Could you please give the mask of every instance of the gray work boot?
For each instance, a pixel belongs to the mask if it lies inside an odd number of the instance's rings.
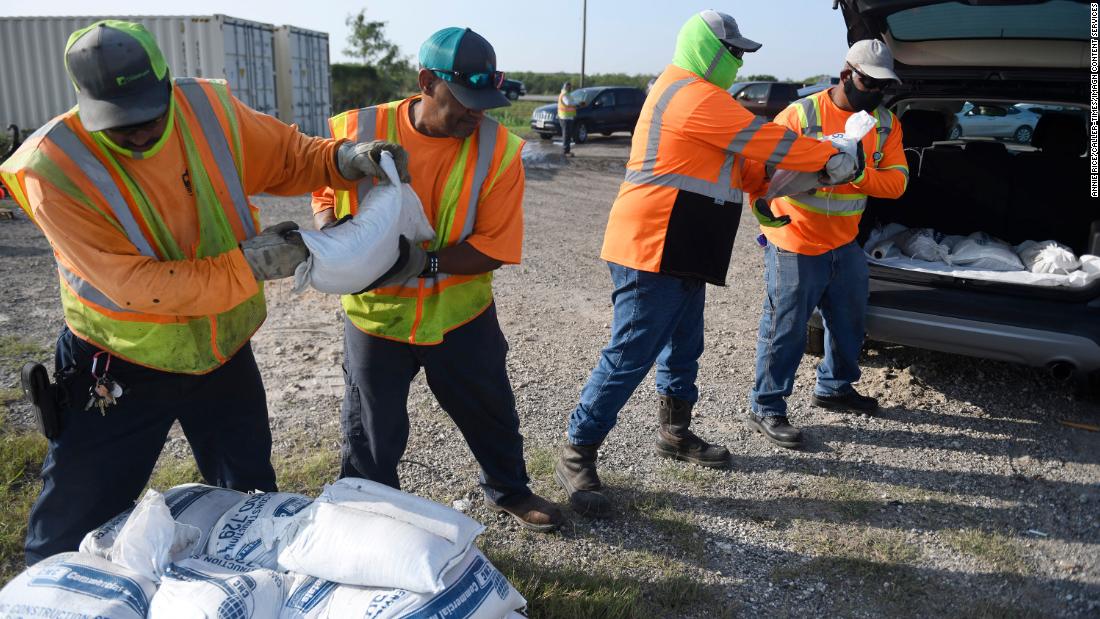
[[[660,426],[656,443],[656,452],[661,456],[684,461],[703,466],[718,468],[728,466],[730,454],[725,447],[708,443],[689,430],[693,403],[660,394],[658,407]]]
[[[568,442],[563,446],[561,455],[555,465],[554,474],[555,479],[568,495],[569,503],[577,513],[585,516],[602,517],[609,515],[611,511],[611,503],[602,492],[602,484],[597,474],[596,463],[599,443],[592,445],[575,445]]]

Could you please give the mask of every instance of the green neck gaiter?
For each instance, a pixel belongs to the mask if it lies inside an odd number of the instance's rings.
[[[735,58],[721,43],[702,17],[696,14],[685,23],[679,33],[672,64],[695,74],[723,89],[727,89],[734,83],[738,71],[743,64],[742,60]]]

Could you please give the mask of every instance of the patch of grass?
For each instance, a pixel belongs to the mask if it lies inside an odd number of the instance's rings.
[[[718,474],[713,470],[702,467],[684,463],[662,462],[658,469],[658,475],[667,481],[676,482],[701,490],[709,490],[718,479]]]
[[[488,115],[517,135],[526,139],[535,135],[530,126],[531,115],[535,108],[548,104],[547,102],[529,101],[513,101],[510,107],[489,110]]]
[[[913,564],[922,556],[917,546],[908,542],[902,533],[895,531],[852,526],[831,525],[818,522],[796,521],[787,538],[794,543],[797,551],[807,555],[850,560],[865,563],[872,566],[872,571],[858,576],[865,577],[874,577],[874,570],[883,565]]]
[[[557,452],[555,449],[542,447],[531,447],[525,449],[526,463],[528,474],[532,479],[546,481],[551,480],[557,456]]]
[[[273,458],[273,463],[281,491],[298,493],[313,497],[320,494],[325,484],[333,481],[338,478],[340,459],[339,451],[334,449],[324,449],[317,452],[282,456]]]
[[[949,546],[960,552],[973,557],[988,567],[1001,572],[1024,573],[1026,566],[1023,553],[1020,544],[1006,536],[998,533],[985,532],[977,529],[970,528],[954,531],[945,531],[941,535]]]
[[[30,361],[40,361],[49,355],[49,351],[37,344],[28,341],[18,336],[2,335],[0,339],[0,372],[8,372],[17,373],[23,363]]]
[[[629,502],[628,509],[640,515],[650,527],[662,534],[668,544],[678,550],[685,556],[699,556],[703,553],[704,545],[704,538],[700,533],[697,525],[689,515],[675,509],[670,502],[662,498],[656,498],[650,495],[644,495]]]
[[[680,616],[687,608],[707,606],[711,601],[699,582],[667,559],[638,551],[627,551],[625,556],[610,557],[588,565],[584,569],[547,567],[545,561],[533,561],[531,557],[512,551],[489,546],[483,549],[486,555],[528,601],[528,615],[534,619],[631,619],[641,617],[659,617]],[[641,579],[625,573],[624,566],[638,567],[643,565],[655,572],[654,579]]]
[[[147,486],[161,492],[175,486],[190,483],[204,483],[202,478],[192,457],[188,457],[183,459],[170,456],[162,455]]]
[[[28,513],[41,487],[38,475],[46,450],[46,440],[37,434],[15,431],[5,425],[6,404],[21,395],[6,389],[0,397],[0,582],[7,582],[21,571],[23,566],[23,549]]]
[[[831,501],[836,512],[849,519],[856,519],[866,516],[880,501],[868,484],[863,482],[840,478],[828,477],[809,487],[816,491],[819,497]]]

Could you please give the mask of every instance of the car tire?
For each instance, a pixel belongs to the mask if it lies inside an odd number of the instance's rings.
[[[805,349],[806,354],[820,357],[825,355],[825,333],[823,329],[808,325],[807,328],[807,337]]]
[[[578,145],[587,142],[589,134],[586,124],[582,122],[577,122],[574,133],[574,140]]]
[[[551,140],[557,134],[547,133],[539,133],[539,137],[543,140]]]
[[[519,99],[520,96],[518,91],[514,90],[510,90],[505,93],[507,98],[514,101]]]
[[[956,123],[951,129],[948,135],[948,140],[956,140],[962,137],[962,131],[960,126]]]
[[[1017,128],[1013,135],[1013,139],[1016,143],[1027,144],[1031,142],[1033,130],[1030,126],[1024,126]]]

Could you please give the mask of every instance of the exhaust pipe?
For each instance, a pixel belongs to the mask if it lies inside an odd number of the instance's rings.
[[[1070,362],[1064,361],[1056,361],[1048,365],[1048,371],[1053,378],[1060,381],[1067,381],[1073,377],[1076,373],[1076,366]]]

